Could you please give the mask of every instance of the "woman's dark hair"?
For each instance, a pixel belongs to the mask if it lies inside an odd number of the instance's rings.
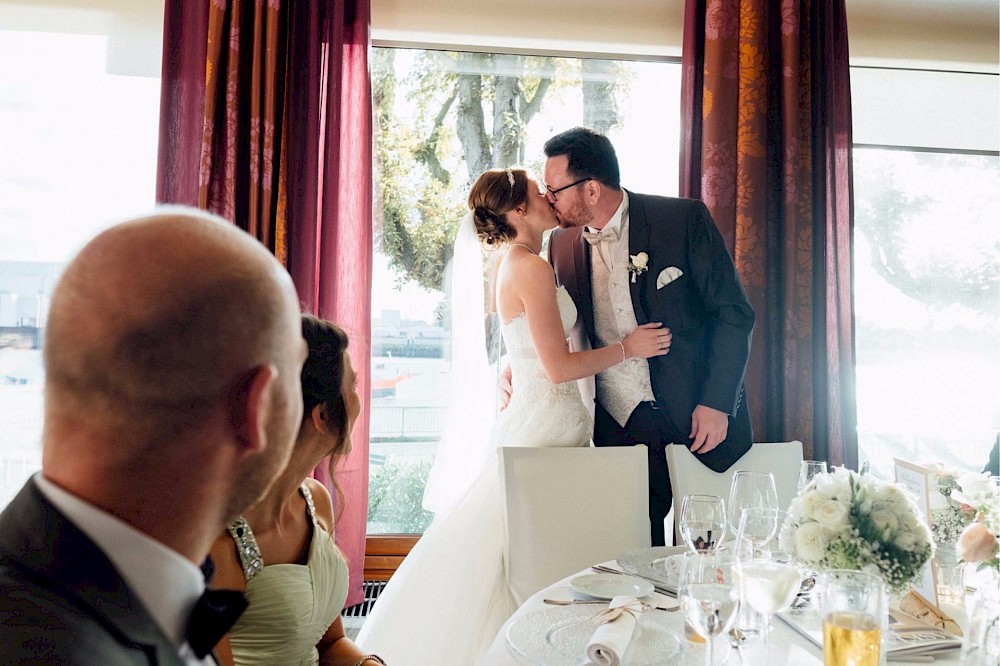
[[[308,356],[303,366],[301,379],[305,421],[312,418],[311,413],[314,408],[325,403],[333,426],[339,428],[337,445],[330,457],[329,471],[332,479],[336,462],[348,449],[351,434],[343,391],[344,368],[344,354],[348,345],[348,336],[342,329],[332,323],[304,313],[301,317],[302,323],[302,333],[308,347]],[[342,499],[338,488],[338,498]]]
[[[572,179],[592,178],[616,190],[620,188],[620,170],[615,150],[609,139],[605,136],[585,127],[575,127],[554,136],[545,143],[543,149],[546,156],[550,158],[566,154],[568,161],[567,170]]]
[[[481,174],[470,190],[467,204],[473,213],[476,229],[480,238],[489,245],[501,244],[511,241],[516,235],[516,231],[507,219],[507,214],[526,201],[528,194],[528,177],[525,170],[518,168],[512,169],[492,169]]]

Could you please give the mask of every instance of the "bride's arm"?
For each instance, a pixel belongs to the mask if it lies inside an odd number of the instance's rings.
[[[669,350],[670,332],[657,322],[640,326],[619,343],[598,349],[576,352],[569,351],[558,309],[553,269],[547,261],[537,256],[520,257],[510,276],[512,290],[520,299],[527,317],[527,323],[540,361],[550,381],[560,383],[594,375],[628,358],[636,357],[647,358],[666,354]]]

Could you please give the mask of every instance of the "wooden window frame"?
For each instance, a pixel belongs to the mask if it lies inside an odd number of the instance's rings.
[[[409,534],[386,534],[384,535],[370,535],[366,537],[364,573],[364,580],[381,581],[388,581],[392,576],[419,539],[421,535]]]

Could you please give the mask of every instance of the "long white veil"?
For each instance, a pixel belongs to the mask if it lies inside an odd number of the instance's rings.
[[[446,292],[450,294],[451,344],[451,371],[449,387],[450,399],[444,427],[434,463],[428,477],[423,500],[424,509],[441,514],[460,498],[486,465],[495,460],[491,433],[497,410],[499,328],[497,316],[487,307],[486,285],[492,282],[488,277],[482,250],[471,211],[462,220],[456,237],[453,256],[445,272]]]

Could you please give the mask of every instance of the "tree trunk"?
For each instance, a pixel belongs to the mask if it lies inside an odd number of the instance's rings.
[[[467,73],[485,71],[490,56],[484,54],[461,52],[457,76],[458,86],[458,102],[456,118],[456,132],[462,146],[471,182],[490,167],[492,161],[489,140],[485,130],[484,113],[482,103],[482,76],[477,73]]]
[[[615,93],[619,76],[617,63],[607,60],[583,59],[581,67],[583,98],[583,125],[603,134],[607,134],[609,130],[620,122]]]
[[[521,80],[524,74],[524,56],[497,53],[494,57],[495,68],[494,81],[493,132],[493,144],[492,167],[497,168],[504,168],[517,164],[519,160],[519,150],[523,140],[523,129],[520,102],[523,96],[523,88]]]

